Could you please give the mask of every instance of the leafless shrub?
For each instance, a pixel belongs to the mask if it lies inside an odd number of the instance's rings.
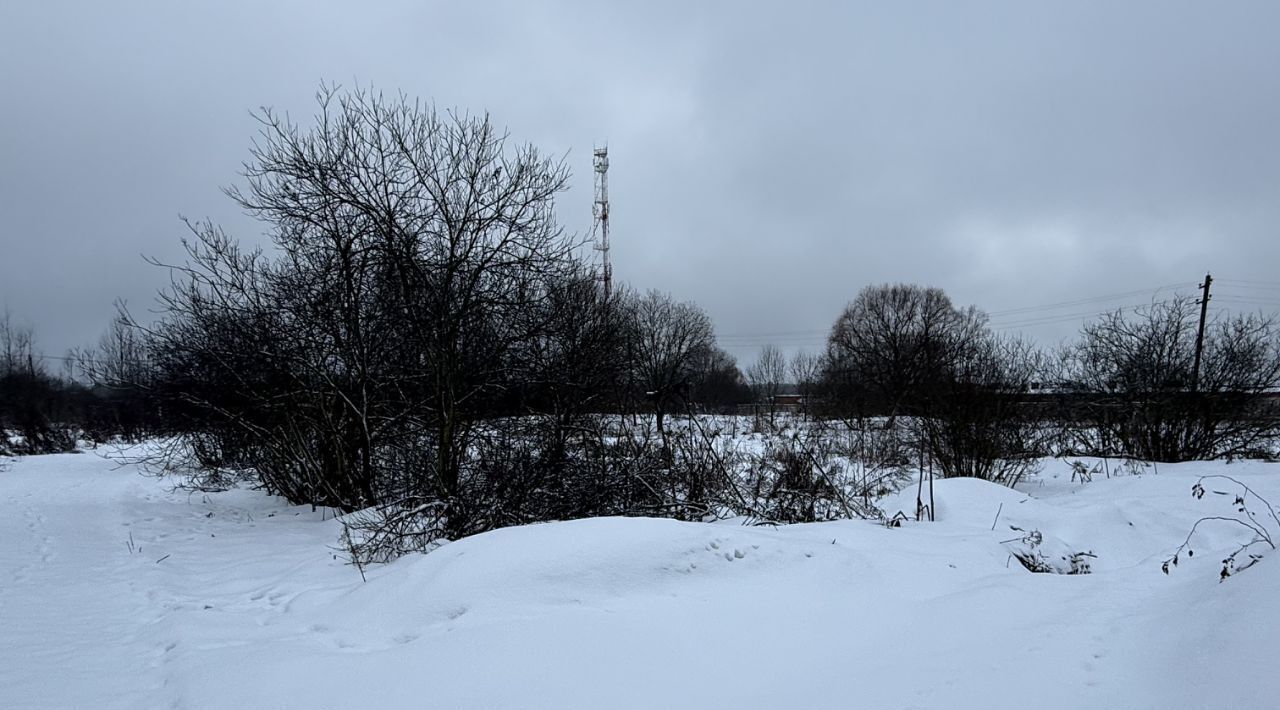
[[[1088,574],[1092,572],[1091,561],[1098,556],[1091,551],[1047,552],[1044,546],[1044,535],[1038,530],[1027,531],[1011,526],[1013,530],[1024,533],[1018,537],[1006,540],[1001,543],[1009,546],[1010,555],[1025,567],[1029,572],[1040,573],[1074,575]]]
[[[854,481],[856,494],[868,502],[899,489],[912,478],[911,460],[913,452],[919,445],[912,433],[916,429],[909,420],[859,417],[834,422],[830,427],[835,435],[844,432],[842,453],[851,461],[851,475]]]
[[[1064,417],[1084,452],[1104,456],[1117,454],[1150,461],[1180,461],[1251,455],[1265,452],[1280,431],[1280,415],[1266,393],[1280,386],[1280,339],[1273,319],[1259,315],[1242,315],[1214,320],[1206,329],[1199,378],[1194,371],[1198,305],[1190,298],[1180,297],[1154,303],[1131,312],[1116,311],[1084,326],[1080,341],[1063,352],[1060,380],[1070,406]]]
[[[363,570],[363,566],[390,562],[406,554],[430,552],[445,541],[445,516],[449,506],[443,501],[402,500],[384,504],[344,515],[340,519],[343,528],[340,539],[341,548],[351,561]]]
[[[831,428],[816,424],[812,426],[802,426],[769,439],[764,452],[750,460],[744,483],[749,496],[748,514],[759,522],[786,523],[841,519],[879,519],[884,516],[871,502],[866,468],[852,465]]]
[[[1162,571],[1169,575],[1171,567],[1177,567],[1184,551],[1188,558],[1194,556],[1192,541],[1199,527],[1206,523],[1224,523],[1230,526],[1245,528],[1251,537],[1223,559],[1218,581],[1224,581],[1229,577],[1251,567],[1263,558],[1263,554],[1251,551],[1264,545],[1267,549],[1276,550],[1276,537],[1280,534],[1280,518],[1275,507],[1251,488],[1233,477],[1222,475],[1211,475],[1200,477],[1191,489],[1192,496],[1199,500],[1209,492],[1224,499],[1232,498],[1233,514],[1208,516],[1197,520],[1173,555],[1162,563]],[[1227,481],[1235,487],[1234,491],[1206,489],[1205,482],[1214,480]]]

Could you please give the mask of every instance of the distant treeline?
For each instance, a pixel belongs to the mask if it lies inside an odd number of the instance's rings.
[[[991,331],[981,310],[957,307],[938,289],[905,284],[868,286],[836,317],[824,352],[787,358],[771,345],[744,372],[716,342],[711,319],[695,304],[622,286],[609,292],[554,217],[554,198],[568,186],[568,170],[530,146],[515,146],[485,117],[445,114],[404,99],[321,88],[318,119],[308,128],[266,109],[240,187],[227,190],[238,206],[263,221],[274,244],[270,251],[246,251],[214,224],[188,223],[186,263],[169,265],[173,286],[160,294],[161,319],[138,324],[123,310],[96,346],[72,353],[69,374],[54,377],[41,365],[30,330],[6,326],[0,344],[0,425],[15,435],[10,447],[26,453],[66,449],[72,429],[92,438],[162,436],[177,440],[206,472],[248,471],[266,488],[298,504],[405,511],[439,535],[455,536],[512,523],[603,514],[643,514],[698,518],[724,507],[814,516],[813,496],[839,495],[812,449],[778,453],[778,474],[751,492],[752,499],[809,496],[807,504],[753,505],[724,468],[715,439],[670,426],[671,414],[728,411],[743,402],[772,403],[785,388],[803,396],[809,414],[865,432],[869,418],[884,430],[909,421],[918,450],[944,474],[1014,482],[1032,457],[1065,450],[1166,461],[1267,454],[1277,425],[1262,396],[1280,386],[1280,347],[1274,322],[1257,315],[1214,320],[1198,340],[1198,308],[1190,299],[1173,298],[1134,312],[1117,312],[1086,325],[1075,343],[1050,353]],[[652,418],[653,432],[615,425],[638,413]]]

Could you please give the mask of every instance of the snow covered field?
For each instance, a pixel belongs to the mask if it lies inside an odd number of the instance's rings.
[[[1280,465],[1259,463],[1163,465],[1158,473],[1073,484],[1067,464],[1055,460],[1018,492],[969,479],[937,482],[938,521],[889,528],[855,521],[766,528],[639,519],[596,519],[499,530],[369,570],[367,583],[334,552],[340,525],[325,516],[246,489],[209,495],[169,492],[167,484],[90,453],[9,460],[0,473],[0,708],[1008,708],[1280,708],[1280,677],[1273,661],[1280,638],[1280,553],[1220,584],[1220,561],[1243,537],[1238,526],[1203,527],[1192,557],[1166,577],[1159,568],[1198,517],[1233,512],[1222,497],[1191,498],[1189,490],[1199,475],[1225,472],[1280,502]],[[1031,574],[1009,556],[1012,526],[1043,533],[1045,549],[1092,550],[1092,575]],[[914,491],[886,504],[914,511]]]

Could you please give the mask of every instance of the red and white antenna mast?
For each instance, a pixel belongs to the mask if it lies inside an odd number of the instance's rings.
[[[601,268],[600,279],[602,280],[605,297],[611,297],[612,268],[610,257],[608,182],[607,173],[609,165],[607,147],[595,148],[593,152],[593,163],[595,174],[595,198],[593,204],[593,232],[595,236],[594,249],[601,253]]]

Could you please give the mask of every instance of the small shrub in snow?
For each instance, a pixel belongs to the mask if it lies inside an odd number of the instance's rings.
[[[1159,473],[1153,463],[1137,459],[1129,458],[1123,459],[1117,468],[1112,469],[1108,464],[1108,459],[1102,457],[1091,466],[1078,459],[1069,462],[1072,472],[1071,482],[1090,483],[1096,474],[1103,473],[1107,479],[1123,475],[1132,476],[1140,476],[1149,472]]]
[[[919,443],[913,439],[912,432],[916,427],[903,418],[892,421],[858,417],[850,419],[840,420],[829,423],[834,436],[842,426],[844,435],[834,437],[841,442],[839,453],[850,461],[850,474],[856,495],[866,500],[880,498],[909,484],[914,475],[911,464],[913,451],[918,451]]]
[[[1047,541],[1044,535],[1038,530],[1026,531],[1015,526],[1010,526],[1012,530],[1024,533],[1019,537],[1001,542],[1009,546],[1010,554],[1031,572],[1072,575],[1091,574],[1091,560],[1097,557],[1092,551],[1072,551],[1059,541]]]
[[[1132,476],[1139,476],[1149,472],[1158,472],[1154,467],[1153,463],[1136,459],[1129,458],[1122,463],[1120,469],[1126,474]]]
[[[1276,550],[1275,539],[1280,530],[1280,517],[1273,506],[1249,487],[1232,477],[1223,475],[1202,476],[1191,488],[1192,496],[1201,501],[1207,492],[1224,497],[1232,497],[1233,515],[1204,516],[1195,522],[1184,541],[1170,558],[1163,562],[1162,571],[1168,575],[1171,567],[1176,567],[1183,552],[1189,557],[1194,557],[1194,550],[1191,546],[1192,540],[1201,524],[1209,522],[1219,522],[1242,527],[1251,532],[1250,539],[1243,543],[1223,559],[1219,575],[1219,582],[1252,566],[1262,559],[1263,553],[1253,551],[1265,544],[1271,550]],[[1221,479],[1229,482],[1237,488],[1233,491],[1206,489],[1204,483],[1212,479]]]
[[[749,503],[747,514],[760,522],[775,523],[809,522],[850,518],[882,519],[883,513],[870,504],[864,467],[862,477],[838,452],[829,431],[818,427],[807,427],[785,432],[768,443],[763,453],[753,458],[746,472],[746,497]]]
[[[439,501],[416,503],[404,501],[399,503],[377,506],[343,516],[340,520],[343,526],[341,541],[342,548],[352,562],[363,571],[364,565],[389,562],[408,553],[426,553],[443,544],[445,503]]]
[[[175,490],[204,493],[224,492],[243,484],[262,484],[256,470],[239,464],[222,453],[210,437],[198,434],[151,440],[145,447],[133,447],[122,442],[108,449],[107,457],[125,464],[136,466],[145,474],[160,477],[172,477]]]
[[[1100,470],[1100,464],[1096,464],[1092,467],[1079,460],[1074,460],[1069,463],[1072,469],[1072,483],[1078,479],[1081,483],[1086,483],[1091,482],[1093,474]]]
[[[1077,552],[1069,555],[1068,561],[1070,568],[1067,574],[1087,574],[1091,573],[1091,559],[1096,559],[1096,555],[1091,552]]]

